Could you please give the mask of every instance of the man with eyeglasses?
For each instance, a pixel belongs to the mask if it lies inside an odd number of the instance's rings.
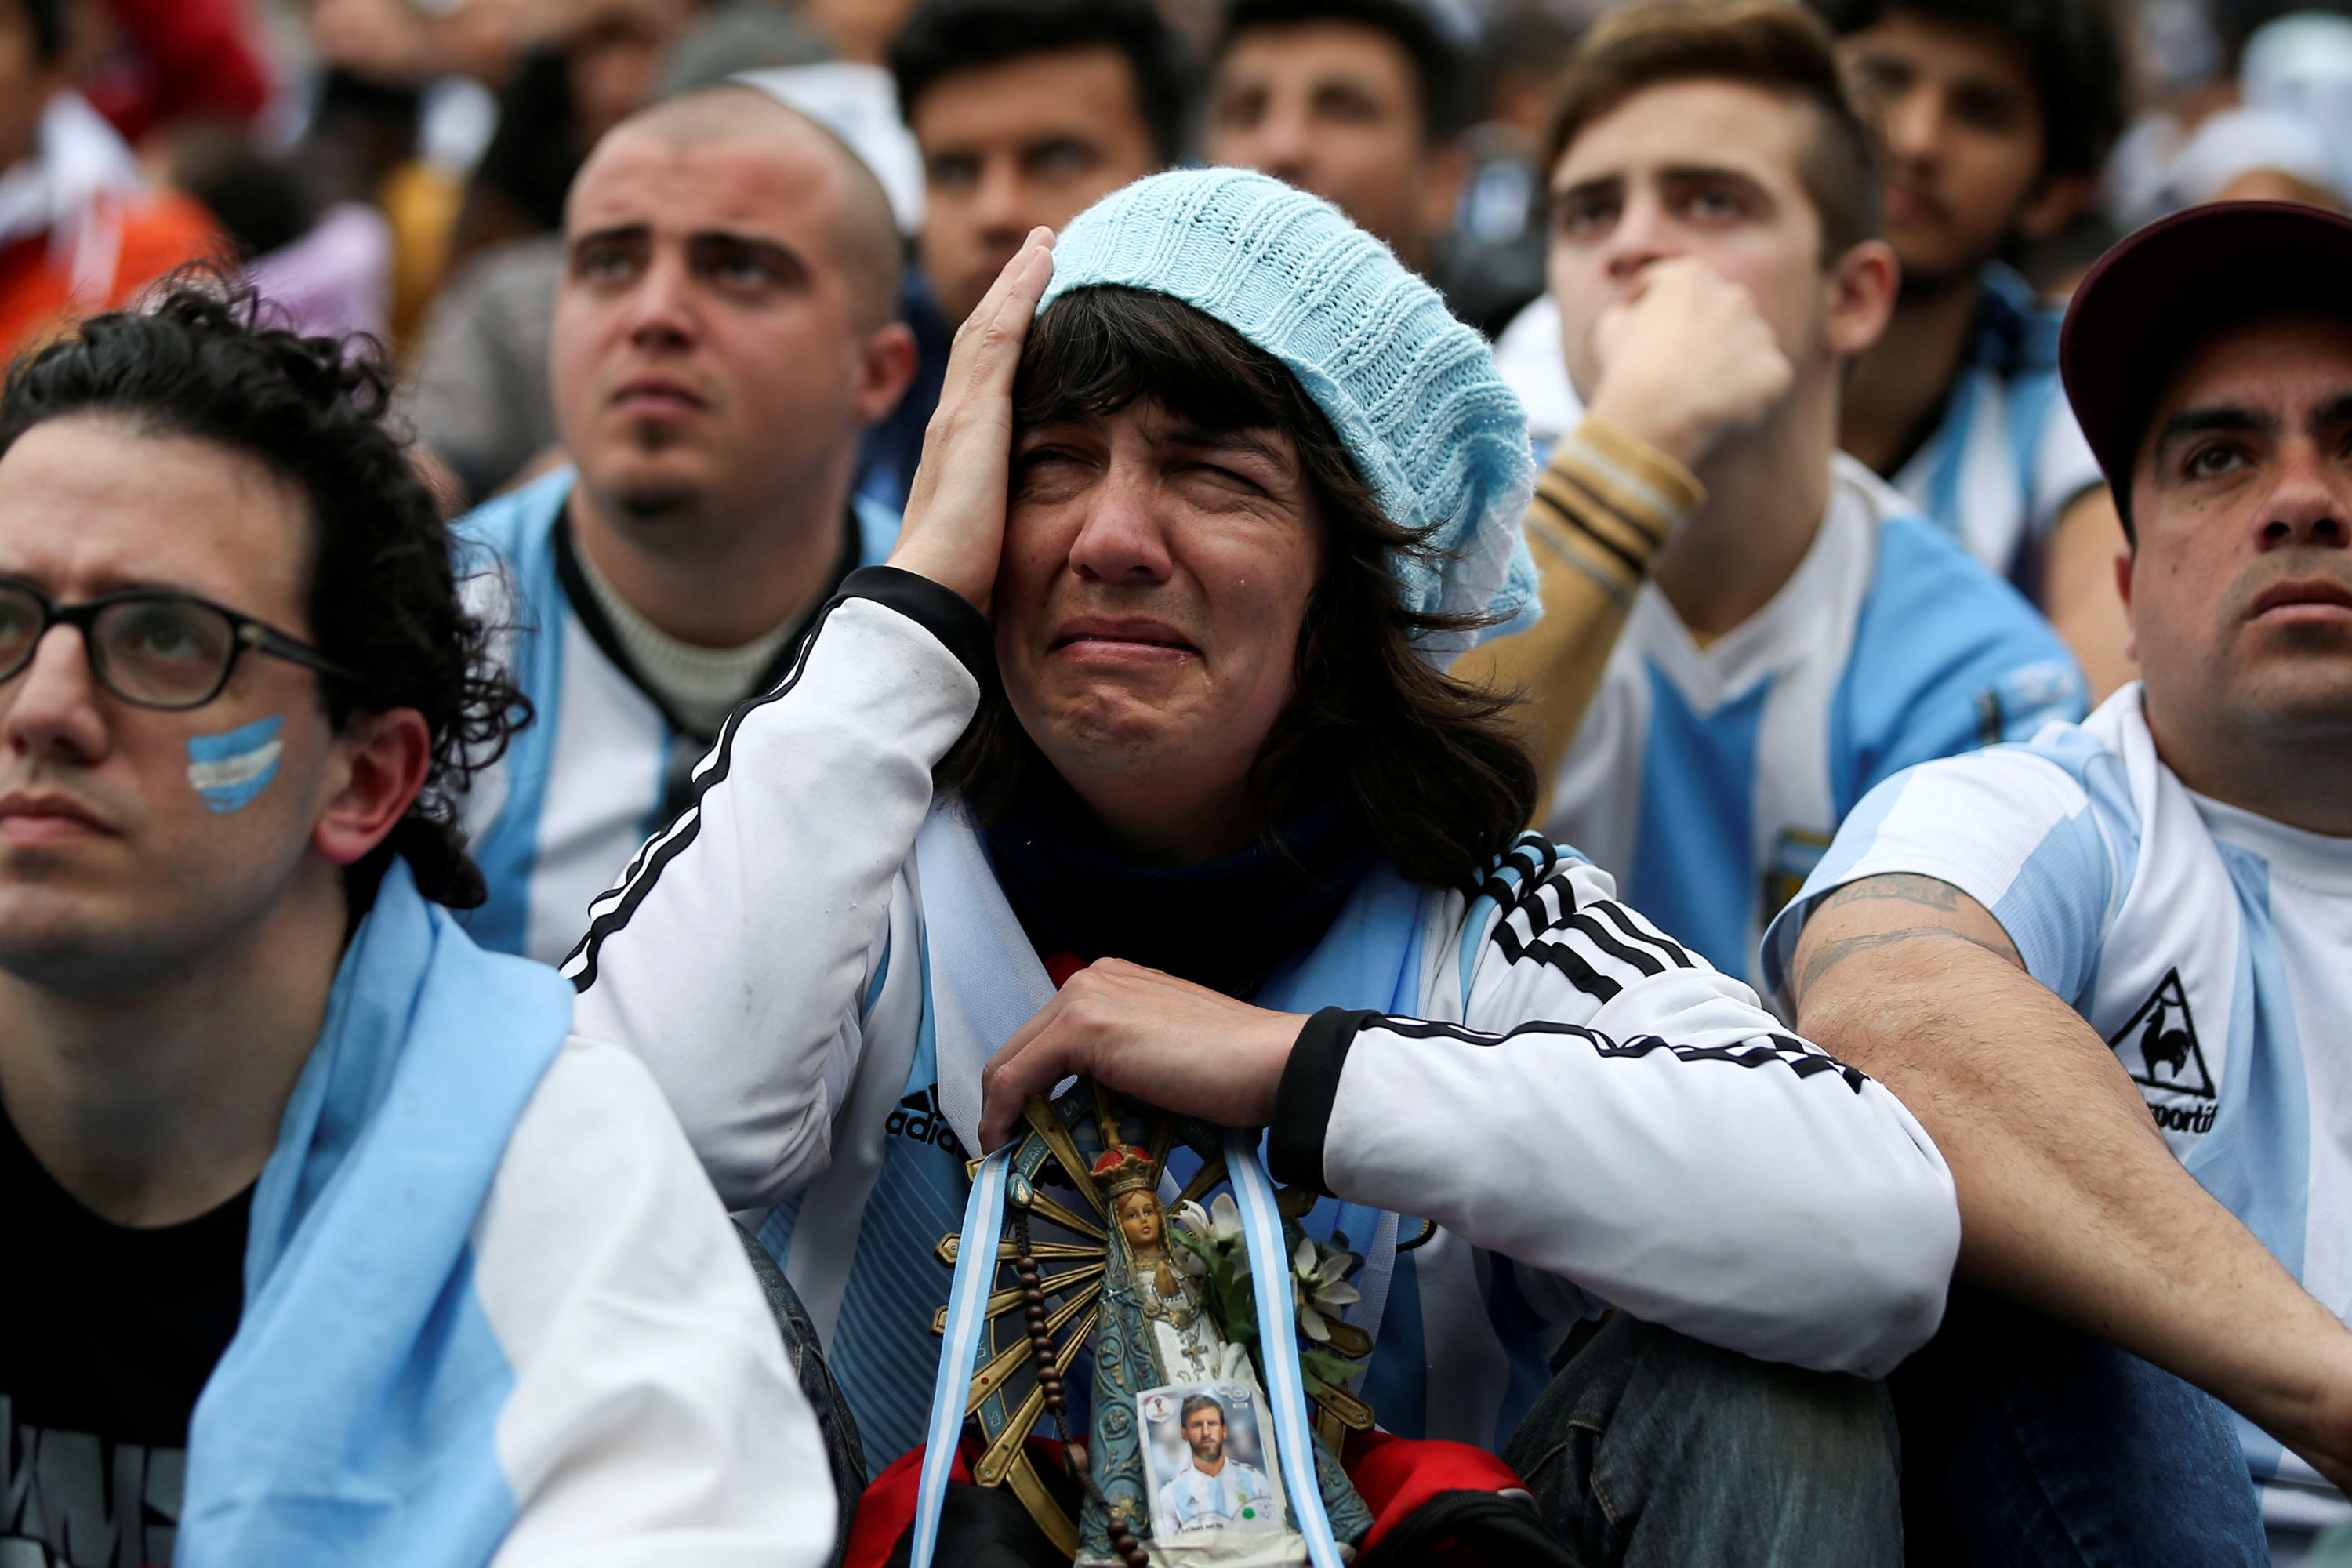
[[[817,1430],[738,1240],[646,1071],[623,1052],[571,1039],[572,991],[551,972],[478,949],[450,917],[483,895],[448,803],[471,765],[503,743],[522,705],[483,658],[484,627],[462,609],[433,504],[382,424],[383,372],[336,343],[255,329],[247,308],[184,290],[150,315],[103,315],[14,372],[0,399],[0,1563],[81,1568],[128,1562],[189,1566],[675,1562],[812,1565],[824,1561],[835,1517]]]

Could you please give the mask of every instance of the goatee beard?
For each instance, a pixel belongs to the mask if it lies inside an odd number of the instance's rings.
[[[615,508],[635,522],[656,522],[698,510],[704,498],[700,490],[688,483],[674,481],[649,481],[615,489],[610,497]]]

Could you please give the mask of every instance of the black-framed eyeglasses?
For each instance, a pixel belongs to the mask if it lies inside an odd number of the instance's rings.
[[[64,606],[30,582],[0,576],[0,683],[13,679],[29,665],[40,641],[53,626],[63,623],[79,630],[92,673],[109,691],[131,705],[167,710],[193,710],[213,700],[225,689],[239,658],[250,648],[299,665],[325,677],[354,681],[358,677],[326,658],[318,649],[250,616],[189,594],[163,590],[129,590]]]

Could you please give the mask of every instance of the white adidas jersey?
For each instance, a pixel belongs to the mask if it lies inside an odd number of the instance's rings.
[[[1766,937],[1764,961],[1770,984],[1782,987],[1807,907],[1840,884],[1898,871],[1935,877],[1968,892],[1999,919],[2032,975],[2074,1007],[2112,1045],[2182,1163],[2338,1317],[2352,1321],[2352,840],[2304,832],[2192,794],[2156,754],[2137,683],[2121,689],[2081,726],[2051,724],[2032,742],[1927,763],[1885,783],[1859,805],[1804,889]],[[2307,1465],[2242,1421],[2240,1431],[2271,1517],[2314,1523],[2349,1511]]]

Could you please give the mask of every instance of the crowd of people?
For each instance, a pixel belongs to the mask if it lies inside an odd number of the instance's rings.
[[[0,0],[0,1568],[333,1564],[1199,1565],[2352,1564],[2352,13],[2212,0]]]

